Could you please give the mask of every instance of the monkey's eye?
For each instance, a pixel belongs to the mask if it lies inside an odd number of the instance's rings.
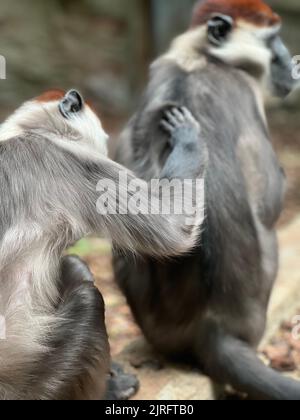
[[[215,16],[209,20],[208,25],[208,38],[210,42],[214,45],[219,46],[226,41],[228,37],[231,32],[233,25],[233,19],[229,16],[221,15],[217,15]]]
[[[80,112],[83,108],[84,101],[83,101],[82,97],[78,91],[74,90],[70,90],[61,101],[59,105],[59,109],[62,115],[66,118],[70,117],[73,114]]]

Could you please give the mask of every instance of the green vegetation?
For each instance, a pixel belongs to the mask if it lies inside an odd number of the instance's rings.
[[[102,255],[106,255],[110,254],[111,250],[111,248],[110,244],[106,240],[95,238],[84,238],[78,242],[68,250],[68,254],[75,254],[81,257],[85,257],[94,254]]]

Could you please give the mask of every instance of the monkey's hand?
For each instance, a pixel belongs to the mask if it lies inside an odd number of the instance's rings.
[[[191,112],[185,107],[173,107],[170,109],[166,110],[160,124],[161,128],[170,135],[170,143],[172,148],[176,147],[180,145],[183,147],[193,150],[197,149],[199,142],[199,138],[201,131],[200,125],[193,116]]]
[[[174,179],[172,178],[183,179],[195,179],[203,177],[208,163],[208,155],[204,137],[202,138],[200,125],[196,120],[188,109],[184,107],[173,107],[165,111],[160,124],[161,128],[169,135],[169,141],[172,150],[161,173],[161,178]]]

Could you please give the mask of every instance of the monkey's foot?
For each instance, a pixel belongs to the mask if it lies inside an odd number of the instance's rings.
[[[174,146],[179,142],[185,145],[190,145],[197,142],[201,130],[200,125],[189,110],[185,107],[173,107],[170,109],[166,110],[160,124],[161,128],[168,133],[171,137],[171,145]]]
[[[107,383],[107,395],[106,400],[127,400],[131,397],[135,395],[139,388],[139,383],[136,377],[130,374],[126,374],[121,366],[113,361],[111,368],[111,375]]]
[[[94,283],[94,278],[86,263],[82,261],[79,257],[71,255],[70,256],[66,256],[62,259],[60,268],[61,272],[60,281],[60,293],[64,294],[68,290],[73,288],[77,284],[82,284],[83,282],[87,282]]]

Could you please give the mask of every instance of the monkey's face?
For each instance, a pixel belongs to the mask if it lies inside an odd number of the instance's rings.
[[[203,45],[203,51],[207,54],[235,67],[245,70],[266,87],[276,96],[285,97],[292,89],[295,83],[292,77],[292,59],[289,52],[283,43],[280,37],[281,21],[279,16],[272,11],[270,7],[260,0],[202,0],[197,4],[194,14],[192,26],[196,30],[202,29],[204,34]]]
[[[103,129],[100,120],[88,104],[83,99],[79,92],[73,89],[66,93],[59,90],[54,90],[46,92],[33,100],[27,102],[18,109],[2,126],[0,132],[0,141],[8,139],[14,136],[21,135],[26,131],[35,132],[53,139],[57,141],[61,140],[62,145],[66,147],[68,142],[75,152],[77,146],[95,154],[95,153],[107,154],[107,142],[108,136]]]

